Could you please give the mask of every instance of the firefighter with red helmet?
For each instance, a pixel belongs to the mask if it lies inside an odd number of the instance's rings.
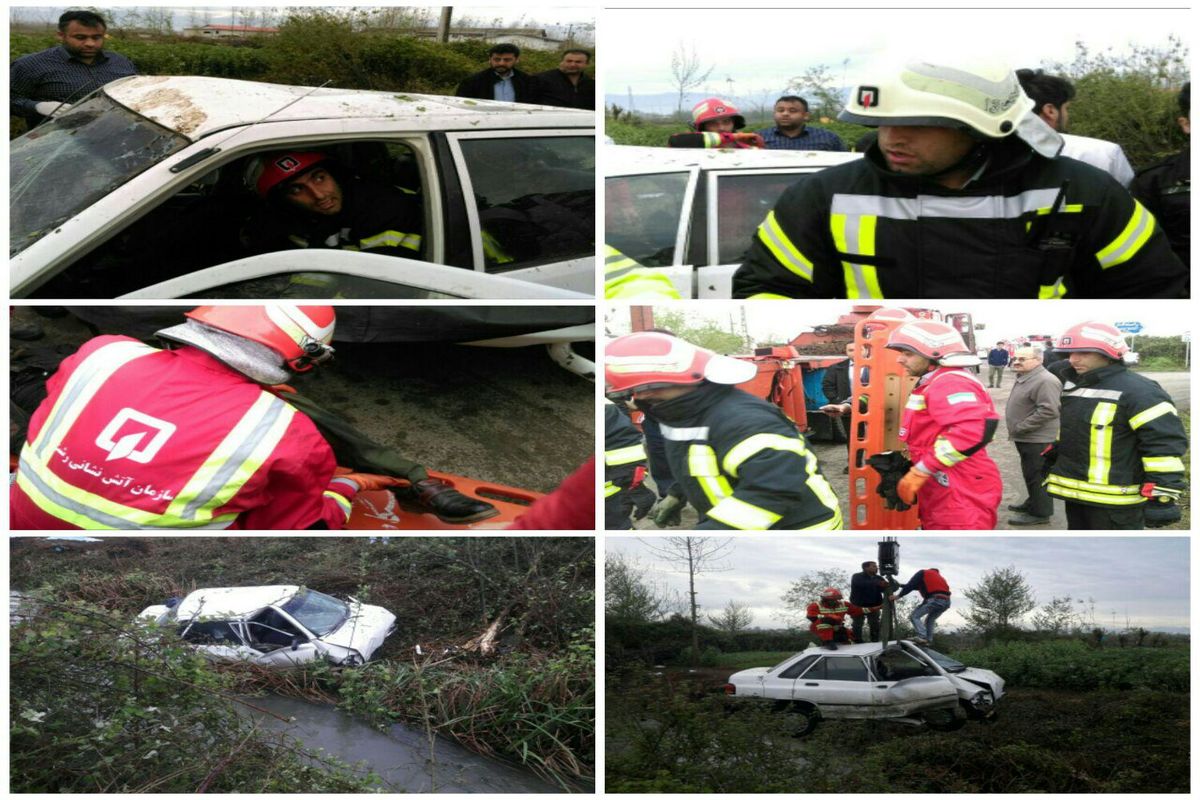
[[[745,119],[732,104],[718,98],[710,97],[699,102],[692,110],[692,132],[675,134],[668,139],[668,146],[679,148],[717,148],[758,149],[766,147],[763,138],[757,133],[740,132],[746,126]]]
[[[47,381],[47,397],[32,415],[10,495],[12,529],[338,529],[345,527],[356,492],[396,486],[401,481],[386,475],[358,472],[335,476],[335,453],[311,418],[299,410],[282,387],[290,377],[331,360],[335,315],[333,307],[280,304],[265,306],[201,306],[185,314],[185,322],[157,332],[175,349],[158,349],[130,337],[106,335],[93,338],[65,360]],[[409,478],[415,498],[436,512],[457,494],[416,465]]]
[[[984,450],[994,435],[999,419],[985,388],[974,374],[965,368],[979,363],[955,329],[945,323],[919,319],[894,329],[885,347],[900,352],[900,364],[908,374],[919,379],[910,394],[902,416],[899,438],[906,442],[912,465],[896,487],[902,501],[917,504],[922,529],[994,529],[1002,490],[1000,471]]]
[[[1068,355],[1070,366],[1060,374],[1063,385],[1059,440],[1045,453],[1048,466],[1046,492],[1065,501],[1068,529],[1109,529],[1132,530],[1165,526],[1182,519],[1177,501],[1186,485],[1183,459],[1189,441],[1171,396],[1156,382],[1126,369],[1123,358],[1128,349],[1123,334],[1112,325],[1091,321],[1071,326],[1058,340],[1056,350]]]
[[[420,203],[414,195],[360,178],[339,161],[320,151],[290,151],[265,155],[251,163],[248,181],[255,193],[267,203],[267,218],[254,221],[243,234],[252,249],[263,251],[298,248],[330,248],[378,253],[416,259],[422,259],[423,216]]]
[[[850,630],[845,627],[845,619],[848,615],[853,618],[861,618],[865,613],[862,608],[844,600],[842,592],[835,587],[828,587],[821,592],[819,598],[808,605],[806,615],[810,623],[810,630],[823,644],[826,649],[837,649],[837,643],[854,643],[854,638]]]
[[[756,376],[755,364],[718,354],[670,335],[654,332],[639,332],[615,338],[605,349],[606,395],[616,403],[630,400],[662,429],[667,458],[679,489],[702,516],[698,529],[841,529],[842,522],[838,501],[795,425],[775,405],[734,387]]]

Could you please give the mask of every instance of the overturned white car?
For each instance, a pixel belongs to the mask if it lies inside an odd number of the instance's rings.
[[[989,670],[969,667],[941,653],[908,640],[890,642],[843,645],[834,651],[813,646],[769,668],[753,668],[732,674],[725,688],[726,694],[738,699],[763,699],[773,701],[777,709],[797,712],[798,734],[810,733],[822,719],[891,719],[909,724],[925,724],[936,730],[956,730],[969,719],[985,719],[995,714],[995,705],[1004,695],[1004,679]]]
[[[205,657],[215,661],[241,661],[274,668],[288,668],[323,659],[335,665],[356,666],[366,663],[395,629],[396,616],[382,607],[364,604],[350,597],[348,603],[304,586],[269,586],[197,589],[183,598],[144,609],[137,618],[162,626],[174,625],[183,639],[193,645]]]

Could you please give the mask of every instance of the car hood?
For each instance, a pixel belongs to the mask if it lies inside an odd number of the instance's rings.
[[[354,602],[349,602],[350,615],[337,630],[321,638],[320,642],[357,651],[366,660],[381,646],[384,640],[393,630],[396,618],[393,613],[382,607]]]
[[[998,700],[1004,693],[1004,680],[998,675],[992,671],[980,668],[968,667],[960,671],[950,674],[953,679],[971,684],[983,686],[991,690],[994,697]]]

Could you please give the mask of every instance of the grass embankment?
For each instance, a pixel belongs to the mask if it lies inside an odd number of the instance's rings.
[[[1006,644],[952,653],[970,665],[993,668],[1007,679],[1007,693],[994,720],[943,733],[881,721],[824,722],[811,737],[794,739],[794,717],[744,706],[721,696],[718,682],[706,674],[693,682],[677,672],[658,678],[642,671],[612,673],[607,683],[606,788],[609,792],[822,792],[897,793],[968,792],[1188,792],[1189,783],[1188,649],[1183,647],[1093,649],[1073,640]],[[754,653],[754,664],[736,662],[734,653],[723,657],[730,669],[774,663],[784,654]]]
[[[534,539],[393,539],[390,544],[371,544],[367,539],[297,538],[194,538],[110,540],[100,545],[59,543],[67,552],[55,552],[47,540],[12,539],[11,586],[60,602],[75,603],[87,614],[110,613],[113,620],[131,620],[142,608],[200,587],[299,583],[339,596],[351,595],[394,611],[398,628],[370,664],[359,670],[335,670],[323,664],[282,674],[241,667],[212,667],[202,662],[188,670],[204,673],[236,693],[271,691],[332,703],[378,723],[402,722],[447,736],[476,751],[516,759],[544,776],[563,783],[591,779],[594,760],[594,659],[592,544],[581,540],[549,537]],[[110,702],[91,693],[106,691],[107,661],[88,662],[105,676],[63,691],[72,700],[59,711]],[[482,657],[463,646],[500,618],[497,655]],[[13,695],[24,697],[23,681],[39,681],[39,673],[18,670],[14,659]],[[111,755],[106,746],[84,748],[76,756],[95,765]],[[229,704],[210,690],[204,714]],[[32,731],[29,752],[49,746]],[[416,645],[435,656],[415,656]],[[52,614],[44,624],[58,625]]]

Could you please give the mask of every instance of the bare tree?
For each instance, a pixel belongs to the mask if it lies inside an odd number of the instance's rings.
[[[753,613],[747,605],[738,603],[731,598],[718,615],[706,615],[714,627],[731,635],[747,629],[753,621]]]
[[[684,43],[681,40],[676,51],[672,53],[671,62],[671,72],[678,90],[677,113],[682,111],[685,95],[689,90],[705,83],[714,69],[712,65],[705,69],[693,44],[689,53]]]
[[[673,566],[676,571],[687,571],[689,581],[688,598],[692,628],[692,667],[698,666],[699,657],[698,624],[699,606],[696,599],[695,579],[697,574],[719,571],[727,569],[720,561],[730,554],[733,540],[708,537],[689,537],[668,537],[652,540],[642,540],[653,552]]]
[[[817,65],[808,68],[802,75],[793,78],[789,81],[788,90],[804,96],[816,118],[823,116],[835,117],[843,105],[841,93],[834,85],[835,79],[830,68],[825,65]]]

